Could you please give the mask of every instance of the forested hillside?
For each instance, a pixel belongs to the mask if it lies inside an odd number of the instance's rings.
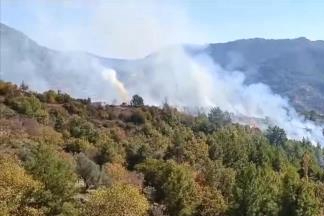
[[[232,123],[229,114],[217,108],[211,109],[209,113],[192,116],[181,112],[165,103],[162,107],[146,106],[141,96],[135,95],[129,103],[116,106],[92,103],[90,99],[75,99],[62,92],[50,91],[39,93],[30,91],[26,85],[17,86],[0,80],[0,215],[27,216],[53,215],[84,216],[242,216],[324,216],[324,152],[322,147],[311,145],[307,140],[297,141],[287,139],[285,131],[277,127],[272,127],[263,132],[256,128]]]

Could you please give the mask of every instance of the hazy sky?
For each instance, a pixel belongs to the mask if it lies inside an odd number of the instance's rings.
[[[101,0],[1,0],[1,22],[20,30],[41,44],[52,48],[64,50],[84,50],[102,55],[118,57],[140,57],[168,44],[183,43],[223,42],[237,39],[258,37],[269,38],[294,38],[303,36],[313,40],[324,40],[324,0],[178,0],[162,0],[158,1],[150,0]]]

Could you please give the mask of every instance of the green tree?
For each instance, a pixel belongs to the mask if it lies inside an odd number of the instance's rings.
[[[76,171],[78,175],[82,178],[86,186],[85,190],[91,187],[95,187],[98,186],[100,178],[101,172],[98,165],[96,164],[88,158],[82,153],[81,153],[77,155],[76,160],[77,164],[76,167]]]
[[[315,192],[316,188],[314,184],[310,182],[305,179],[303,179],[298,187],[296,201],[297,201],[296,216],[316,216],[320,214],[320,203],[319,201],[316,197]]]
[[[132,106],[137,106],[135,107],[139,106],[143,106],[144,105],[144,101],[142,97],[136,94],[132,97],[132,98],[130,102],[131,107]]]
[[[210,122],[214,125],[216,129],[222,127],[223,127],[231,123],[231,118],[229,113],[227,112],[223,112],[219,107],[215,107],[211,109],[208,115],[208,118]]]
[[[44,144],[40,144],[34,149],[33,149],[26,162],[25,166],[28,171],[32,174],[35,179],[43,183],[44,189],[37,200],[41,205],[45,205],[48,209],[47,215],[54,215],[58,214],[62,212],[62,208],[64,204],[73,201],[73,196],[76,192],[75,187],[76,181],[76,177],[74,173],[72,168],[67,161],[65,161],[58,157],[54,150],[48,147]]]
[[[281,208],[280,215],[285,216],[315,216],[320,215],[320,201],[316,195],[315,190],[317,189],[315,183],[311,182],[304,178],[305,179],[300,180],[296,169],[290,166],[286,170],[283,179],[282,193],[281,200]]]
[[[282,129],[277,126],[273,126],[275,127],[269,127],[266,132],[266,136],[271,144],[277,146],[283,146],[287,140],[286,132]]]
[[[98,150],[96,153],[94,157],[95,162],[99,165],[101,170],[103,165],[108,162],[116,162],[123,163],[125,159],[124,152],[121,150],[119,145],[112,139],[111,139],[109,135],[104,133],[100,133],[97,140],[96,141],[96,146]]]
[[[185,216],[193,215],[199,202],[199,198],[196,184],[194,180],[193,174],[190,168],[183,165],[179,165],[172,161],[165,162],[157,160],[148,160],[136,167],[138,170],[144,173],[145,179],[149,185],[154,186],[157,190],[158,195],[157,200],[162,200],[166,204],[167,210],[170,215],[174,215]]]
[[[277,216],[279,211],[278,199],[279,197],[279,179],[274,172],[269,169],[263,170],[257,169],[254,164],[250,164],[241,171],[238,177],[234,194],[235,199],[235,203],[233,206],[232,215],[239,216],[261,216],[265,215],[270,216]]]
[[[204,164],[203,169],[202,171],[205,179],[205,183],[210,187],[215,190],[220,191],[223,196],[228,200],[232,200],[232,193],[235,185],[236,171],[232,168],[225,167],[220,160],[215,160],[217,161],[208,161]]]
[[[241,168],[249,161],[249,157],[251,153],[252,136],[248,133],[242,128],[235,126],[228,126],[226,127],[220,128],[217,132],[213,133],[208,142],[210,146],[209,150],[210,158],[216,160],[222,159],[224,164],[225,165],[234,168]]]

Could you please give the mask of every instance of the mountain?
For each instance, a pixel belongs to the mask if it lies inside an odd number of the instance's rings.
[[[323,112],[324,108],[324,41],[311,41],[305,38],[274,40],[269,40],[257,38],[255,39],[240,40],[232,42],[219,44],[212,44],[208,46],[207,51],[213,59],[224,67],[233,70],[239,70],[245,73],[248,83],[262,82],[270,86],[273,91],[289,98],[296,108],[303,109],[312,109]]]
[[[223,43],[210,44],[203,48],[192,47],[188,46],[188,51],[193,55],[204,53],[208,55],[219,65],[228,70],[239,70],[245,74],[247,84],[262,82],[268,85],[274,92],[287,97],[297,110],[302,111],[314,110],[320,113],[324,113],[324,41],[311,41],[305,38],[272,40],[256,38]],[[150,55],[145,58],[136,60],[128,60],[105,58],[84,52],[59,52],[39,45],[22,33],[0,23],[1,39],[1,79],[9,80],[19,84],[22,80],[41,91],[50,88],[65,90],[69,87],[71,94],[78,97],[88,95],[94,98],[98,95],[111,89],[97,89],[93,91],[90,83],[96,85],[100,82],[97,71],[102,65],[114,68],[117,72],[118,78],[127,84],[132,83],[131,72],[142,70],[150,73],[151,62],[155,59],[155,54]],[[86,79],[80,79],[80,74],[86,75]],[[45,79],[35,79],[36,75]],[[65,74],[69,74],[72,78],[68,79]],[[81,90],[79,85],[84,86]]]

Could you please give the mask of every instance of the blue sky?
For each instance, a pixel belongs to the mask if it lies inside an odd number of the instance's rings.
[[[119,0],[102,1],[98,0],[89,1],[85,0],[77,1],[69,0],[1,0],[1,22],[2,22],[22,31],[41,44],[58,49],[81,49],[105,55],[123,56],[125,52],[115,51],[125,49],[119,45],[124,43],[129,46],[135,42],[140,40],[144,35],[147,42],[139,43],[129,55],[130,57],[144,54],[167,44],[183,42],[188,43],[223,42],[237,39],[258,37],[269,38],[295,38],[303,36],[313,40],[324,40],[324,1],[320,0],[208,0],[181,0],[177,1],[171,0],[156,1],[152,0],[143,1]],[[120,27],[116,30],[119,20],[122,15]],[[133,35],[134,39],[129,41],[129,35]],[[141,50],[140,46],[147,46],[146,49]],[[121,34],[114,34],[115,30]],[[158,22],[158,27],[154,24]],[[127,9],[123,8],[126,4]],[[98,37],[99,33],[103,36]]]

